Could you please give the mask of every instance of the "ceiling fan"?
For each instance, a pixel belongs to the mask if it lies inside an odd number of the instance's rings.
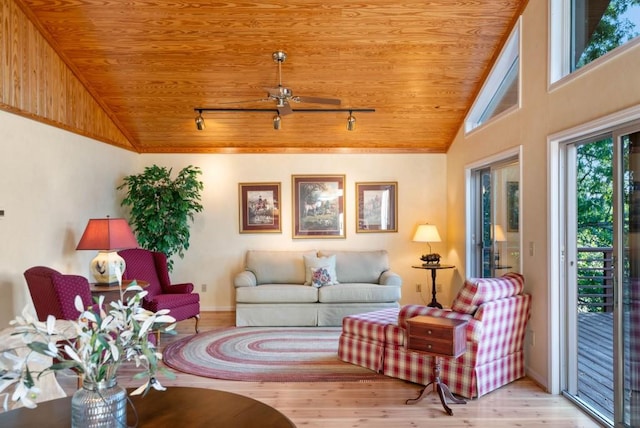
[[[292,90],[282,85],[282,63],[287,59],[287,54],[283,51],[277,51],[272,54],[273,61],[277,63],[278,67],[278,86],[275,88],[264,88],[268,94],[267,100],[275,100],[278,113],[282,116],[293,113],[293,112],[290,102],[302,103],[309,103],[335,105],[340,105],[341,101],[339,99],[331,98],[326,98],[303,96],[294,96]]]

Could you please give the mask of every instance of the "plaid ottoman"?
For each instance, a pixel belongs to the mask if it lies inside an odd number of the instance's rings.
[[[342,333],[339,340],[338,357],[342,360],[354,364],[368,368],[377,372],[382,372],[386,333],[388,326],[397,324],[399,308],[390,308],[367,313],[353,315],[343,318]]]

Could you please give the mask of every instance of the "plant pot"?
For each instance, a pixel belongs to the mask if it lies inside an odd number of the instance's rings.
[[[126,390],[117,384],[115,377],[109,380],[93,383],[85,381],[82,388],[75,392],[71,400],[72,410],[72,419],[71,424],[72,428],[89,428],[93,427],[108,428],[125,428],[127,425],[126,409],[127,411],[127,397]]]

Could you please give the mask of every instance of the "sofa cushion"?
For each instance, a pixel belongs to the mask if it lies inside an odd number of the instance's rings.
[[[331,275],[328,267],[319,267],[317,268],[310,268],[312,273],[311,278],[311,285],[314,287],[319,288],[326,285],[331,285],[335,284],[335,277]]]
[[[389,269],[388,255],[386,250],[379,250],[375,251],[322,251],[318,254],[322,257],[336,255],[336,268],[337,280],[341,283],[371,283],[378,284],[380,279],[381,274]]]
[[[518,273],[510,272],[498,278],[471,278],[466,280],[464,286],[458,293],[452,304],[452,311],[469,314],[474,314],[480,305],[486,302],[517,295],[522,293],[524,286],[524,277]]]
[[[314,254],[312,255],[304,255],[305,271],[305,285],[312,285],[317,286],[337,284],[336,265],[336,256],[334,255],[326,257],[318,257]],[[326,281],[319,285],[313,283],[312,279],[314,274],[318,268],[326,268],[328,277]]]
[[[255,287],[240,287],[236,289],[236,302],[243,303],[314,303],[318,301],[318,288],[303,286],[301,282],[300,284],[265,284]]]
[[[257,285],[266,284],[303,284],[305,281],[305,272],[304,255],[316,255],[316,250],[302,252],[304,251],[270,251],[248,250],[246,256],[246,270],[253,272],[256,277]]]
[[[341,283],[337,285],[326,286],[319,289],[319,302],[324,303],[346,303],[355,302],[362,303],[385,302],[397,302],[400,298],[400,287],[388,286],[383,286],[375,284],[361,283]]]

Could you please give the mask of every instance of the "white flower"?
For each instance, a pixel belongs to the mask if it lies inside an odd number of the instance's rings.
[[[56,329],[57,322],[53,316],[48,317],[46,323],[39,321],[26,309],[9,324],[14,326],[15,333],[20,335],[27,348],[27,357],[21,358],[14,354],[12,350],[0,350],[0,396],[5,395],[3,407],[7,408],[7,391],[13,388],[12,401],[21,401],[27,407],[35,406],[35,398],[39,392],[35,381],[42,373],[71,368],[82,374],[86,380],[95,383],[112,378],[122,361],[135,361],[136,367],[143,370],[133,378],[147,378],[146,382],[136,390],[138,394],[151,388],[165,390],[155,378],[157,370],[172,378],[172,373],[158,365],[161,355],[147,337],[157,331],[174,333],[175,319],[168,314],[169,310],[162,310],[155,313],[142,308],[142,298],[148,294],[134,283],[126,290],[136,292],[133,296],[113,302],[105,309],[103,295],[98,301],[98,309],[84,307],[79,295],[74,300],[74,306],[81,313],[77,321],[63,321],[71,324],[62,331]],[[39,363],[45,370],[31,373],[28,363]],[[42,360],[45,356],[57,359],[53,365],[47,360]]]

